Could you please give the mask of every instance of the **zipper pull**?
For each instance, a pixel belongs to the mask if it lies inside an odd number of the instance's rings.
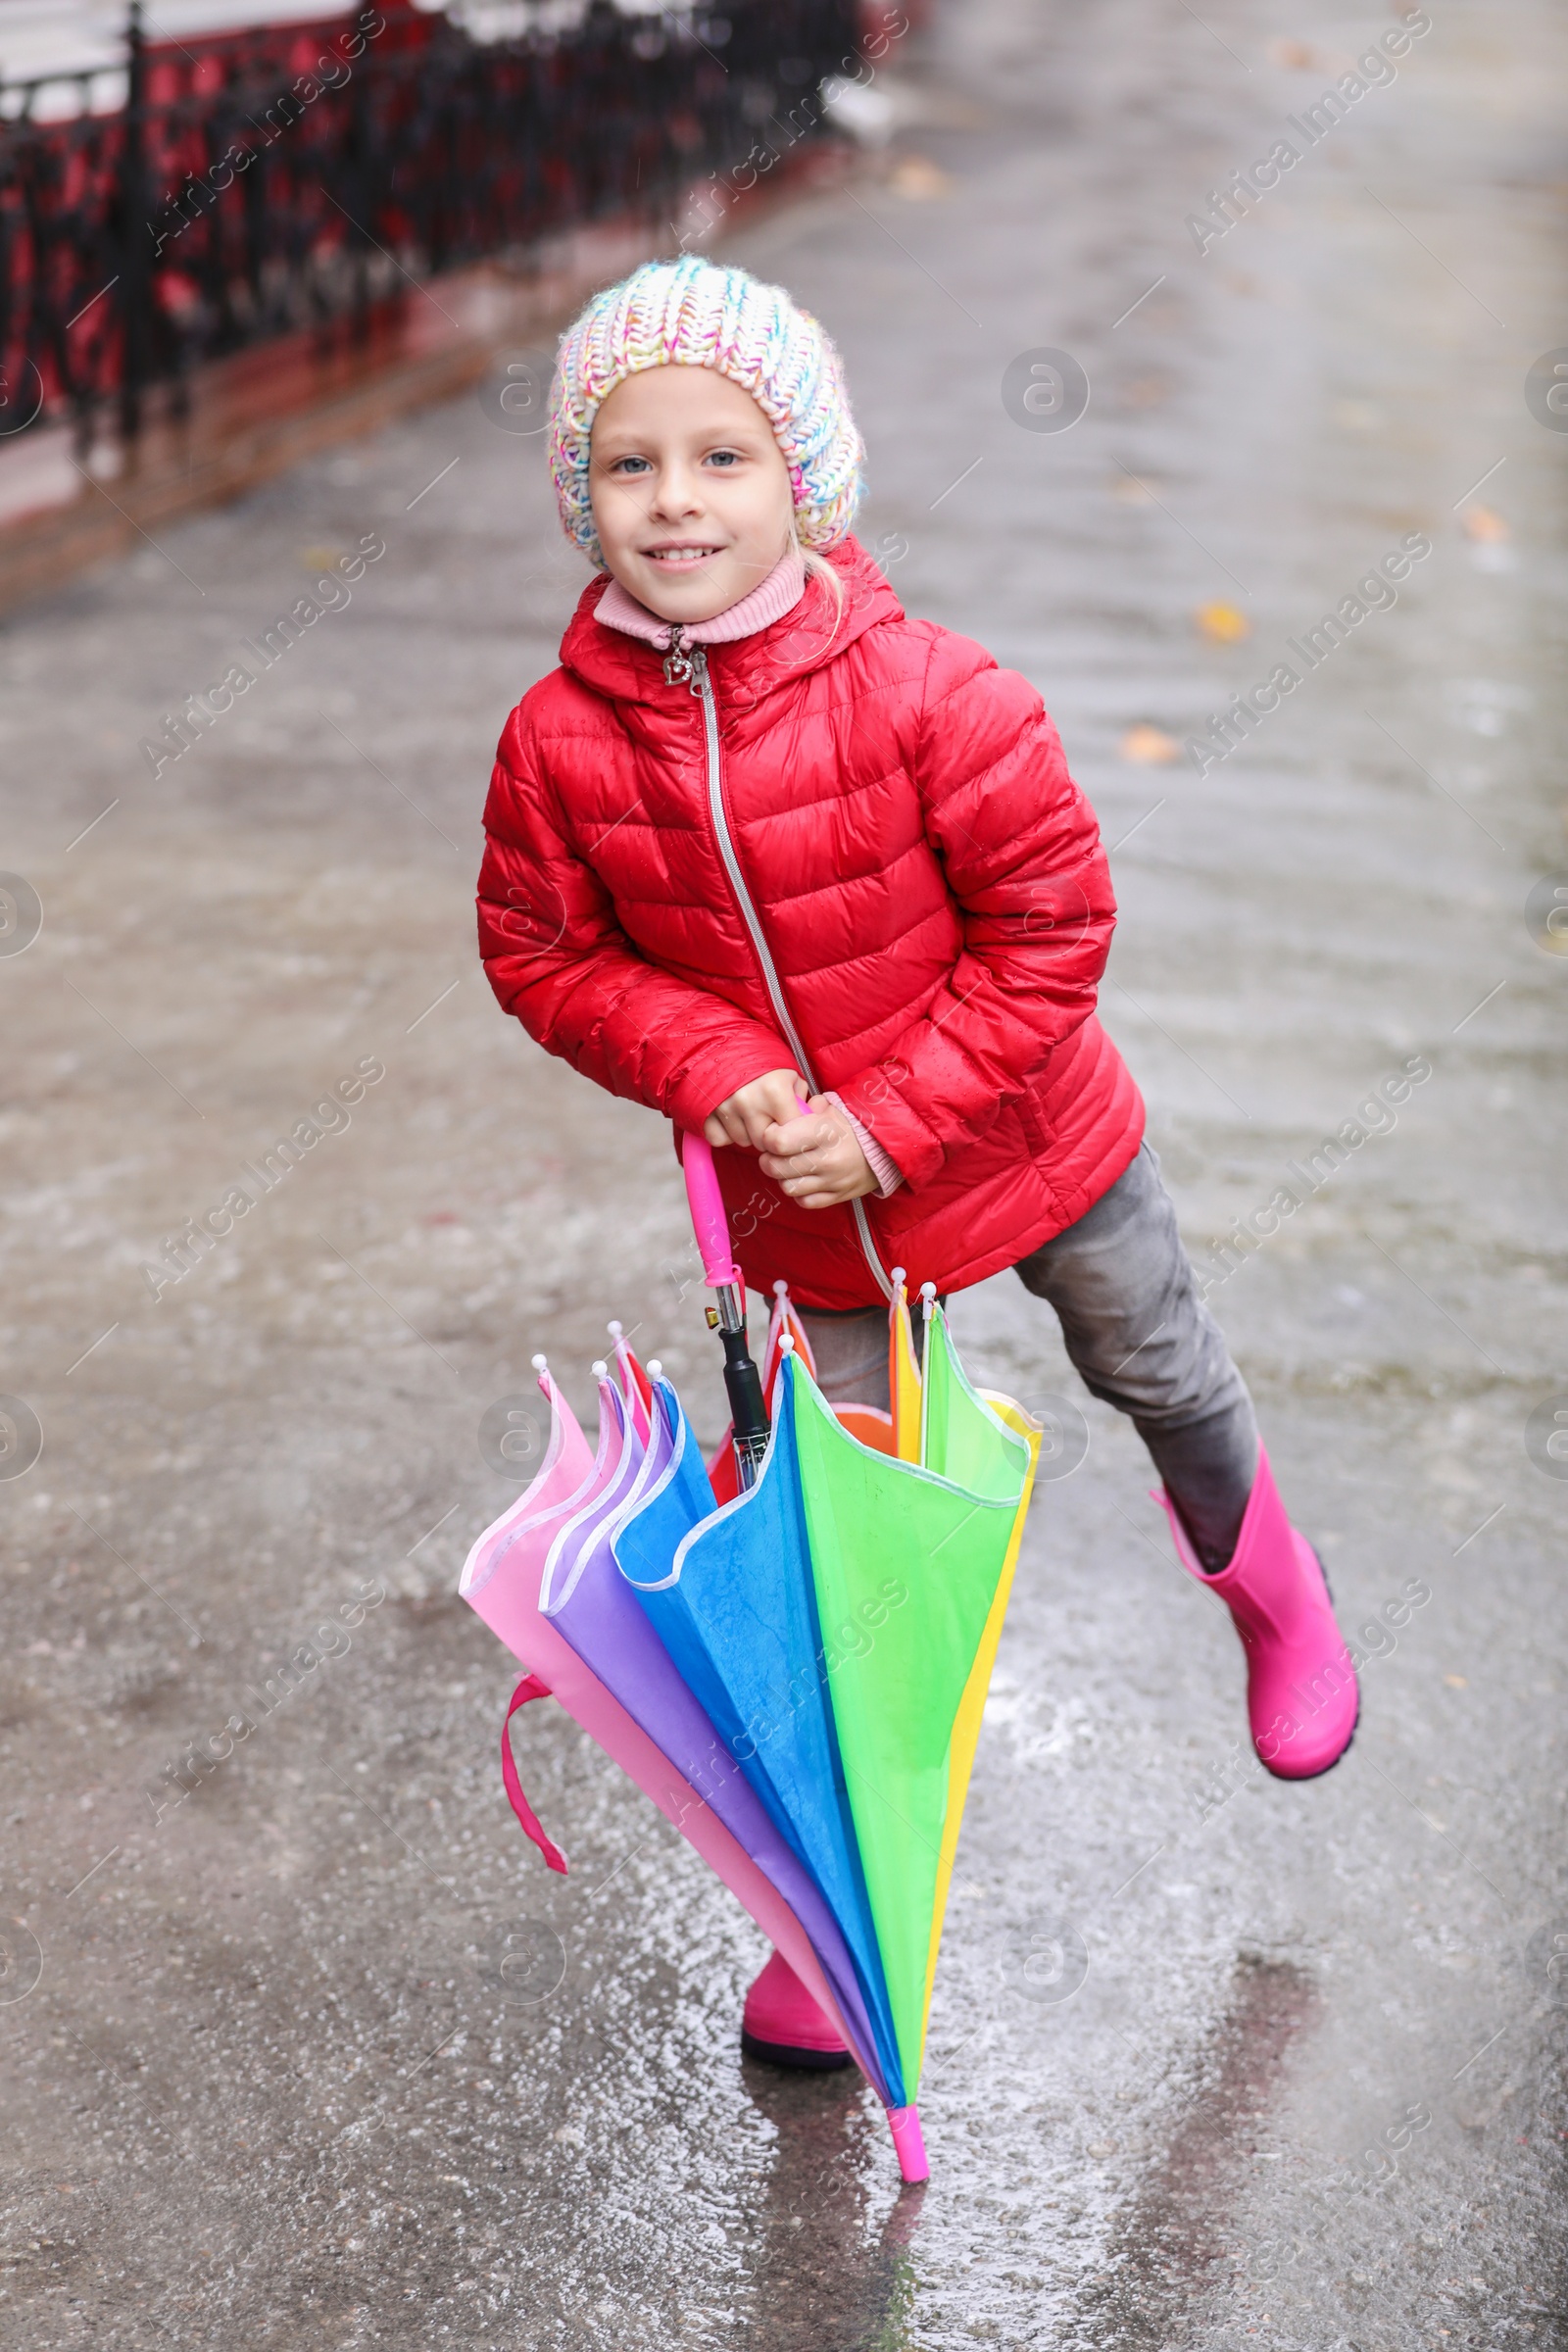
[[[700,645],[688,647],[684,641],[684,624],[672,624],[670,649],[664,658],[663,674],[666,683],[686,683],[692,695],[699,697],[708,692],[707,654]]]

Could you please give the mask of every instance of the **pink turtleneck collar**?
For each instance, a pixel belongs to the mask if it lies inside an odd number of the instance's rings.
[[[705,645],[736,642],[766,627],[793,610],[806,592],[806,566],[799,549],[790,549],[759,586],[722,612],[707,620],[684,625],[685,641]],[[595,618],[602,624],[644,641],[662,652],[669,651],[672,624],[654,614],[612,577],[595,609]]]

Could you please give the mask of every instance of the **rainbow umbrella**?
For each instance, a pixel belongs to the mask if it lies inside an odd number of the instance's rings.
[[[676,1392],[654,1365],[647,1380],[617,1333],[617,1379],[600,1365],[601,1444],[593,1455],[541,1361],[540,1379],[553,1414],[550,1451],[533,1485],[473,1548],[460,1590],[529,1667],[508,1712],[552,1690],[718,1871],[830,2017],[888,2111],[904,2178],[927,2177],[916,2103],[938,1947],[968,1778],[1031,1490],[1037,1434],[1015,1403],[970,1385],[927,1285],[922,1363],[917,1364],[902,1277],[890,1316],[891,1414],[830,1405],[817,1389],[781,1294],[760,1389],[772,1401],[765,1436],[737,1409],[737,1471],[706,1468]],[[566,1865],[523,1798],[505,1728],[502,1756],[514,1808],[554,1868]],[[736,1278],[725,1250],[709,1252],[704,1237],[710,1283]],[[733,1304],[721,1321],[728,1369],[737,1363]]]

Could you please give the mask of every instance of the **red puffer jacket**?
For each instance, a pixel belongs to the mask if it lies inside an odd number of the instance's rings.
[[[817,1091],[835,1090],[906,1179],[890,1197],[810,1212],[788,1200],[746,1151],[717,1152],[740,1263],[756,1289],[784,1275],[801,1304],[851,1309],[885,1298],[890,1266],[950,1292],[1007,1266],[1083,1214],[1129,1164],[1144,1129],[1140,1095],[1093,1012],[1115,911],[1094,814],[1069,776],[1058,739],[1034,690],[970,641],[905,615],[881,571],[851,539],[832,558],[847,590],[841,616],[818,580],[785,618],[744,640],[710,648],[692,681],[667,683],[658,652],[593,618],[603,579],[586,590],[562,645],[563,666],[531,688],[505,727],[485,814],[488,843],[479,883],[480,949],[496,995],[542,1046],[605,1087],[695,1129],[722,1099],[770,1068],[798,1066]]]

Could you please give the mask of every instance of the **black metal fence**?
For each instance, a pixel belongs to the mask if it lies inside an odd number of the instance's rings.
[[[128,18],[123,105],[91,113],[91,76],[80,74],[80,111],[42,122],[42,80],[0,85],[0,436],[66,413],[86,429],[109,403],[134,435],[150,385],[182,386],[198,364],[302,327],[360,337],[419,279],[484,257],[530,250],[556,230],[616,215],[667,218],[682,192],[711,173],[742,187],[759,174],[756,161],[821,129],[820,85],[857,57],[858,0],[724,0],[724,14],[699,7],[629,18],[598,0],[570,26],[481,44],[449,20],[389,0],[306,27],[265,27],[185,47],[144,38],[138,0]]]

